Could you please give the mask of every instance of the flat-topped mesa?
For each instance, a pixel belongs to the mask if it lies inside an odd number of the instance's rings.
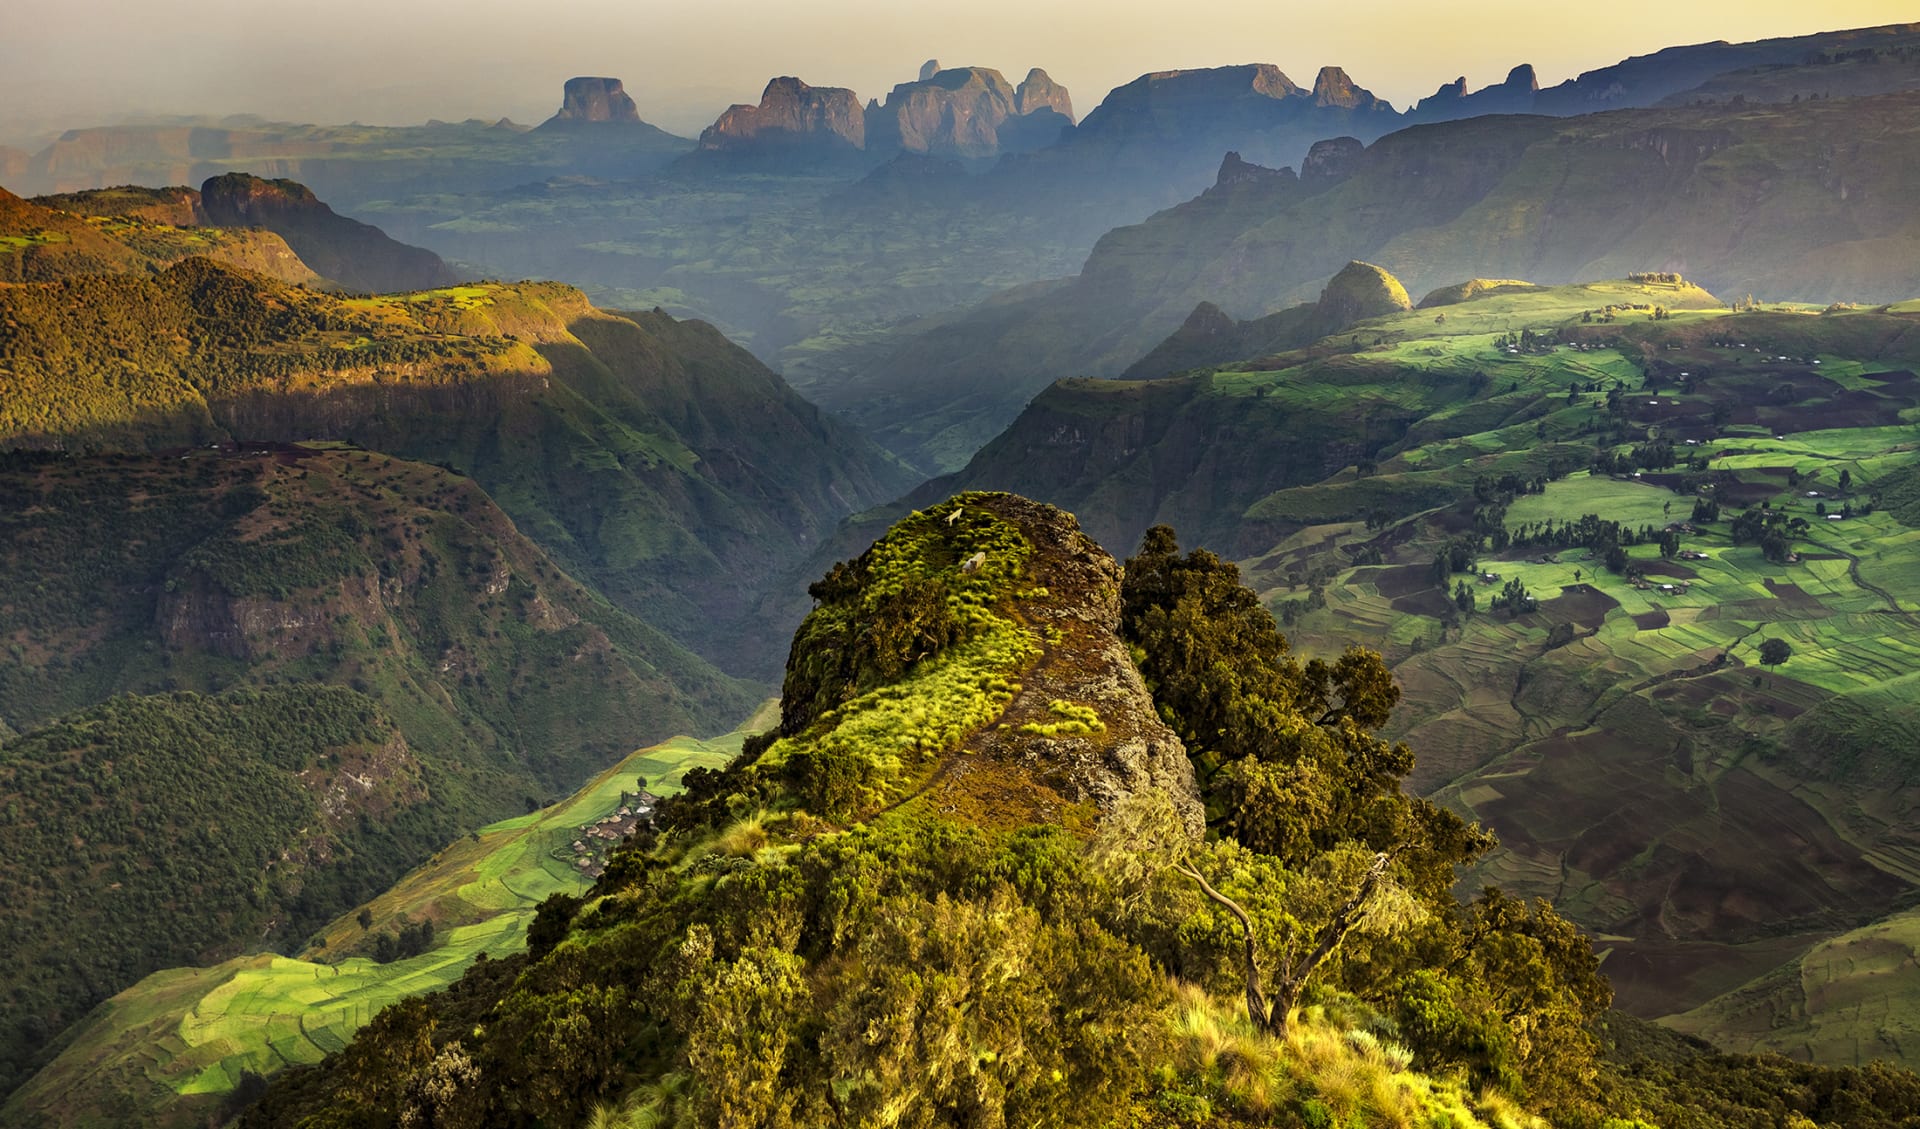
[[[900,152],[976,159],[1041,148],[1055,140],[1072,121],[1070,95],[1039,69],[1032,70],[1017,90],[997,69],[977,67],[946,68],[915,81],[896,85],[882,106],[870,105],[866,149],[878,155]]]
[[[738,155],[776,154],[833,156],[862,150],[866,142],[866,112],[853,90],[835,87],[814,87],[794,76],[772,78],[757,105],[736,104],[723,113],[699,138],[699,149],[704,152]]]
[[[545,124],[551,126],[612,123],[639,124],[641,120],[634,100],[624,91],[622,79],[607,77],[574,77],[565,82],[562,107]]]

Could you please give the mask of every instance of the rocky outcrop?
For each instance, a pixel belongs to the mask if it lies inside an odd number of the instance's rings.
[[[852,90],[834,87],[813,87],[798,78],[787,76],[770,80],[758,105],[735,104],[722,114],[699,138],[699,152],[743,159],[785,161],[840,157],[865,149],[867,128],[865,110]]]
[[[1365,150],[1365,144],[1355,137],[1336,137],[1315,142],[1302,163],[1299,175],[1302,181],[1326,184],[1342,180],[1352,174]]]
[[[1479,115],[1529,113],[1534,112],[1539,87],[1535,71],[1531,64],[1521,64],[1511,70],[1503,82],[1469,93],[1464,76],[1440,87],[1434,95],[1420,101],[1408,116],[1414,121],[1421,122],[1455,120]]]
[[[640,124],[641,120],[635,103],[624,90],[622,80],[608,77],[574,77],[565,82],[562,105],[557,113],[544,124],[549,127],[595,124]]]
[[[1019,85],[1015,95],[1015,112],[1020,115],[1028,115],[1050,109],[1072,122],[1074,114],[1071,98],[1067,88],[1058,84],[1041,68],[1033,68]]]
[[[1355,84],[1342,68],[1330,66],[1321,69],[1317,76],[1312,92],[1314,104],[1321,108],[1360,109],[1393,113],[1390,104]]]
[[[1022,676],[1021,687],[1003,716],[1005,725],[984,731],[977,743],[985,757],[1014,763],[1070,801],[1093,803],[1104,813],[1135,793],[1150,790],[1165,792],[1196,839],[1204,832],[1204,814],[1192,768],[1181,740],[1164,724],[1119,634],[1121,566],[1083,531],[1070,513],[1014,495],[997,495],[975,503],[1018,525],[1034,550],[1030,566],[1035,583],[1050,594],[1023,607],[1033,626],[1051,641],[1042,659]],[[1064,701],[1092,708],[1106,729],[1100,734],[1046,737],[1020,732],[1024,723],[1049,721],[1052,703]]]
[[[1225,154],[1215,180],[1214,188],[1223,188],[1241,184],[1291,182],[1297,178],[1290,168],[1272,169],[1245,161],[1237,151],[1230,151]]]
[[[998,70],[976,67],[944,69],[916,81],[895,86],[882,106],[869,108],[867,149],[877,155],[902,152],[968,159],[990,158],[1005,152],[1021,152],[1041,148],[1058,138],[1062,129],[1072,124],[1071,100],[1065,88],[1054,83],[1043,70],[1034,69],[1016,90]]]
[[[879,154],[896,150],[948,157],[975,158],[996,156],[999,151],[999,127],[1014,115],[1015,91],[1000,72],[987,68],[970,67],[942,70],[930,78],[895,86],[869,125],[869,148]]]
[[[961,738],[957,752],[946,753],[918,801],[929,810],[975,813],[982,822],[1003,826],[1063,818],[1067,805],[1089,805],[1104,815],[1130,796],[1150,790],[1164,793],[1196,839],[1204,830],[1204,811],[1184,745],[1162,720],[1119,632],[1122,567],[1063,510],[1008,493],[968,493],[935,504],[895,526],[886,539],[897,554],[924,539],[925,569],[932,574],[961,567],[971,551],[970,532],[985,515],[1012,526],[1030,549],[1019,591],[1003,593],[1001,598],[1017,603],[1019,620],[1033,647],[1023,665],[1005,675],[1017,687],[997,717]],[[810,663],[805,627],[795,641],[796,662]],[[1060,725],[1067,714],[1094,719],[1092,725]]]
[[[393,240],[376,227],[338,215],[303,185],[287,180],[265,180],[240,172],[207,179],[200,189],[200,210],[208,225],[220,227],[261,227],[280,235],[300,258],[317,273],[351,290],[373,292],[413,291],[450,285],[458,278],[435,253]]]
[[[1339,67],[1321,69],[1311,90],[1302,88],[1271,64],[1152,73],[1116,89],[1074,129],[1061,148],[1084,160],[1093,156],[1114,175],[1166,178],[1170,170],[1192,167],[1202,158],[1210,164],[1225,150],[1236,150],[1252,162],[1273,167],[1297,165],[1315,140],[1345,134],[1368,141],[1398,128],[1404,119],[1387,103],[1359,86]]]
[[[1412,306],[1408,293],[1398,279],[1382,267],[1354,260],[1331,279],[1317,302],[1317,320],[1325,333],[1336,332],[1363,320],[1409,310]]]
[[[928,59],[920,68],[918,74],[919,81],[927,81],[933,78],[942,69],[938,59]]]

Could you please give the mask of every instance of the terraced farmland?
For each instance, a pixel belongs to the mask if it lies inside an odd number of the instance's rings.
[[[1378,322],[1383,344],[1346,358],[1267,373],[1247,364],[1215,377],[1237,394],[1313,404],[1360,385],[1405,405],[1439,373],[1474,373],[1474,396],[1427,414],[1371,462],[1254,502],[1246,513],[1281,539],[1246,567],[1301,649],[1322,653],[1358,640],[1386,653],[1407,692],[1395,726],[1420,757],[1414,783],[1499,832],[1503,845],[1481,870],[1511,889],[1550,898],[1610,944],[1607,961],[1622,1007],[1651,1017],[1686,1011],[1842,941],[1831,940],[1920,895],[1920,766],[1910,764],[1919,709],[1907,688],[1920,683],[1920,532],[1874,504],[1879,486],[1920,463],[1920,333],[1892,310],[1828,314],[1786,306],[1751,315],[1707,308],[1598,325],[1565,321],[1567,292],[1540,290],[1465,302],[1423,341],[1408,314]],[[1913,1042],[1862,1033],[1839,1005],[1799,1004],[1806,1021],[1771,1018],[1796,1012],[1770,995],[1768,1020],[1718,1004],[1674,1022],[1711,1036],[1715,1023],[1750,1022],[1749,1042],[1848,1062]],[[1550,537],[1585,514],[1616,525],[1628,543],[1616,569],[1588,546]],[[1433,555],[1479,530],[1473,569],[1435,583]],[[1555,318],[1529,348],[1515,348],[1524,302]],[[1768,521],[1792,531],[1790,548],[1771,560],[1753,532]],[[1516,581],[1535,603],[1517,616],[1489,606]],[[1594,450],[1651,461],[1633,470],[1589,466]],[[1808,957],[1805,978],[1844,980],[1834,959]],[[1785,663],[1766,665],[1760,645],[1774,639],[1792,647]],[[1460,334],[1484,321],[1496,300],[1500,337]],[[1748,531],[1736,541],[1733,520],[1752,509]],[[1454,599],[1462,582],[1475,607],[1466,614]],[[1516,542],[1485,538],[1491,519]]]

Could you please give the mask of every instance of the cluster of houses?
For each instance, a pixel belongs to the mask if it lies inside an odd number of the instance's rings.
[[[1636,590],[1657,592],[1664,595],[1686,595],[1690,590],[1690,581],[1670,582],[1651,582],[1643,576],[1637,575],[1630,578],[1629,583]]]
[[[651,819],[658,798],[644,791],[635,796],[622,793],[620,806],[613,812],[580,828],[580,834],[570,845],[573,866],[586,877],[597,878],[603,873],[608,855],[614,847]]]

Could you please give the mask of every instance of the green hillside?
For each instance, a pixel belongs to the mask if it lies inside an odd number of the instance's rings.
[[[14,846],[5,930],[22,957],[0,981],[8,1001],[0,1052],[13,1079],[46,1041],[97,1001],[161,966],[220,959],[266,939],[283,944],[376,892],[448,838],[575,787],[632,741],[694,727],[745,709],[753,694],[566,576],[465,478],[368,452],[289,447],[200,450],[187,455],[74,458],[22,452],[0,458],[0,572],[29,580],[0,589],[0,715],[17,735],[0,744]]]
[[[1920,666],[1908,636],[1920,599],[1910,505],[1920,438],[1920,324],[1898,309],[1780,307],[1735,314],[1682,282],[1653,280],[1505,290],[1373,321],[1314,347],[1163,381],[1061,381],[961,472],[912,497],[916,504],[950,488],[1015,488],[1071,508],[1109,545],[1133,544],[1149,522],[1167,521],[1247,561],[1248,576],[1308,653],[1333,654],[1356,640],[1385,652],[1407,691],[1392,728],[1423,755],[1414,786],[1487,824],[1503,842],[1481,873],[1554,903],[1604,939],[1621,1005],[1650,1017],[1695,1006],[1797,956],[1810,942],[1876,919],[1912,892],[1911,774],[1894,739],[1915,725],[1902,689]],[[1489,606],[1516,582],[1526,591],[1519,616]],[[1759,645],[1773,639],[1792,647],[1784,664],[1764,664]]]
[[[297,959],[266,953],[237,957],[213,966],[158,971],[105,1003],[58,1040],[58,1054],[0,1108],[8,1124],[26,1126],[194,1125],[226,1101],[248,1072],[263,1076],[339,1049],[379,1010],[410,995],[446,987],[481,960],[499,960],[522,950],[538,904],[553,894],[580,895],[593,881],[575,864],[570,842],[625,804],[639,777],[656,797],[674,795],[688,769],[722,767],[756,726],[752,721],[729,736],[708,740],[679,737],[632,753],[560,804],[494,824],[452,842],[368,904],[323,926]],[[379,962],[363,954],[374,937],[399,933],[433,922],[434,947],[419,955]]]
[[[906,485],[905,472],[872,445],[799,398],[775,375],[709,327],[652,313],[621,315],[595,310],[578,291],[554,284],[486,284],[397,296],[345,299],[278,284],[199,259],[153,275],[86,278],[0,290],[0,371],[13,391],[0,406],[0,446],[154,450],[234,439],[280,442],[340,439],[470,473],[534,541],[630,611],[698,646],[763,669],[774,660],[767,640],[728,628],[752,595],[845,513],[878,501]]]
[[[701,774],[619,853],[586,900],[543,906],[527,957],[478,965],[451,988],[389,1007],[323,1063],[278,1074],[240,1124],[469,1124],[972,1125],[984,1118],[1060,1125],[1743,1126],[1891,1126],[1920,1106],[1920,1079],[1896,1071],[1846,1072],[1723,1055],[1623,1020],[1601,1023],[1607,992],[1586,939],[1552,911],[1488,889],[1466,905],[1452,895],[1454,868],[1490,843],[1479,831],[1398,789],[1412,754],[1376,734],[1398,696],[1375,655],[1355,649],[1333,663],[1299,661],[1232,566],[1201,550],[1184,556],[1162,528],[1122,572],[1059,512],[1008,495],[966,494],[903,519],[869,550],[812,586],[818,605],[796,638],[776,729],[749,740],[725,772]]]
[[[23,200],[0,188],[0,282],[41,282],[76,276],[163,268],[191,257],[204,257],[291,283],[317,283],[318,277],[278,234],[253,228],[227,229],[195,226],[190,208],[184,217],[157,206],[147,194],[119,199],[125,209],[148,211],[146,215],[102,214],[87,201],[59,201],[70,208]]]

